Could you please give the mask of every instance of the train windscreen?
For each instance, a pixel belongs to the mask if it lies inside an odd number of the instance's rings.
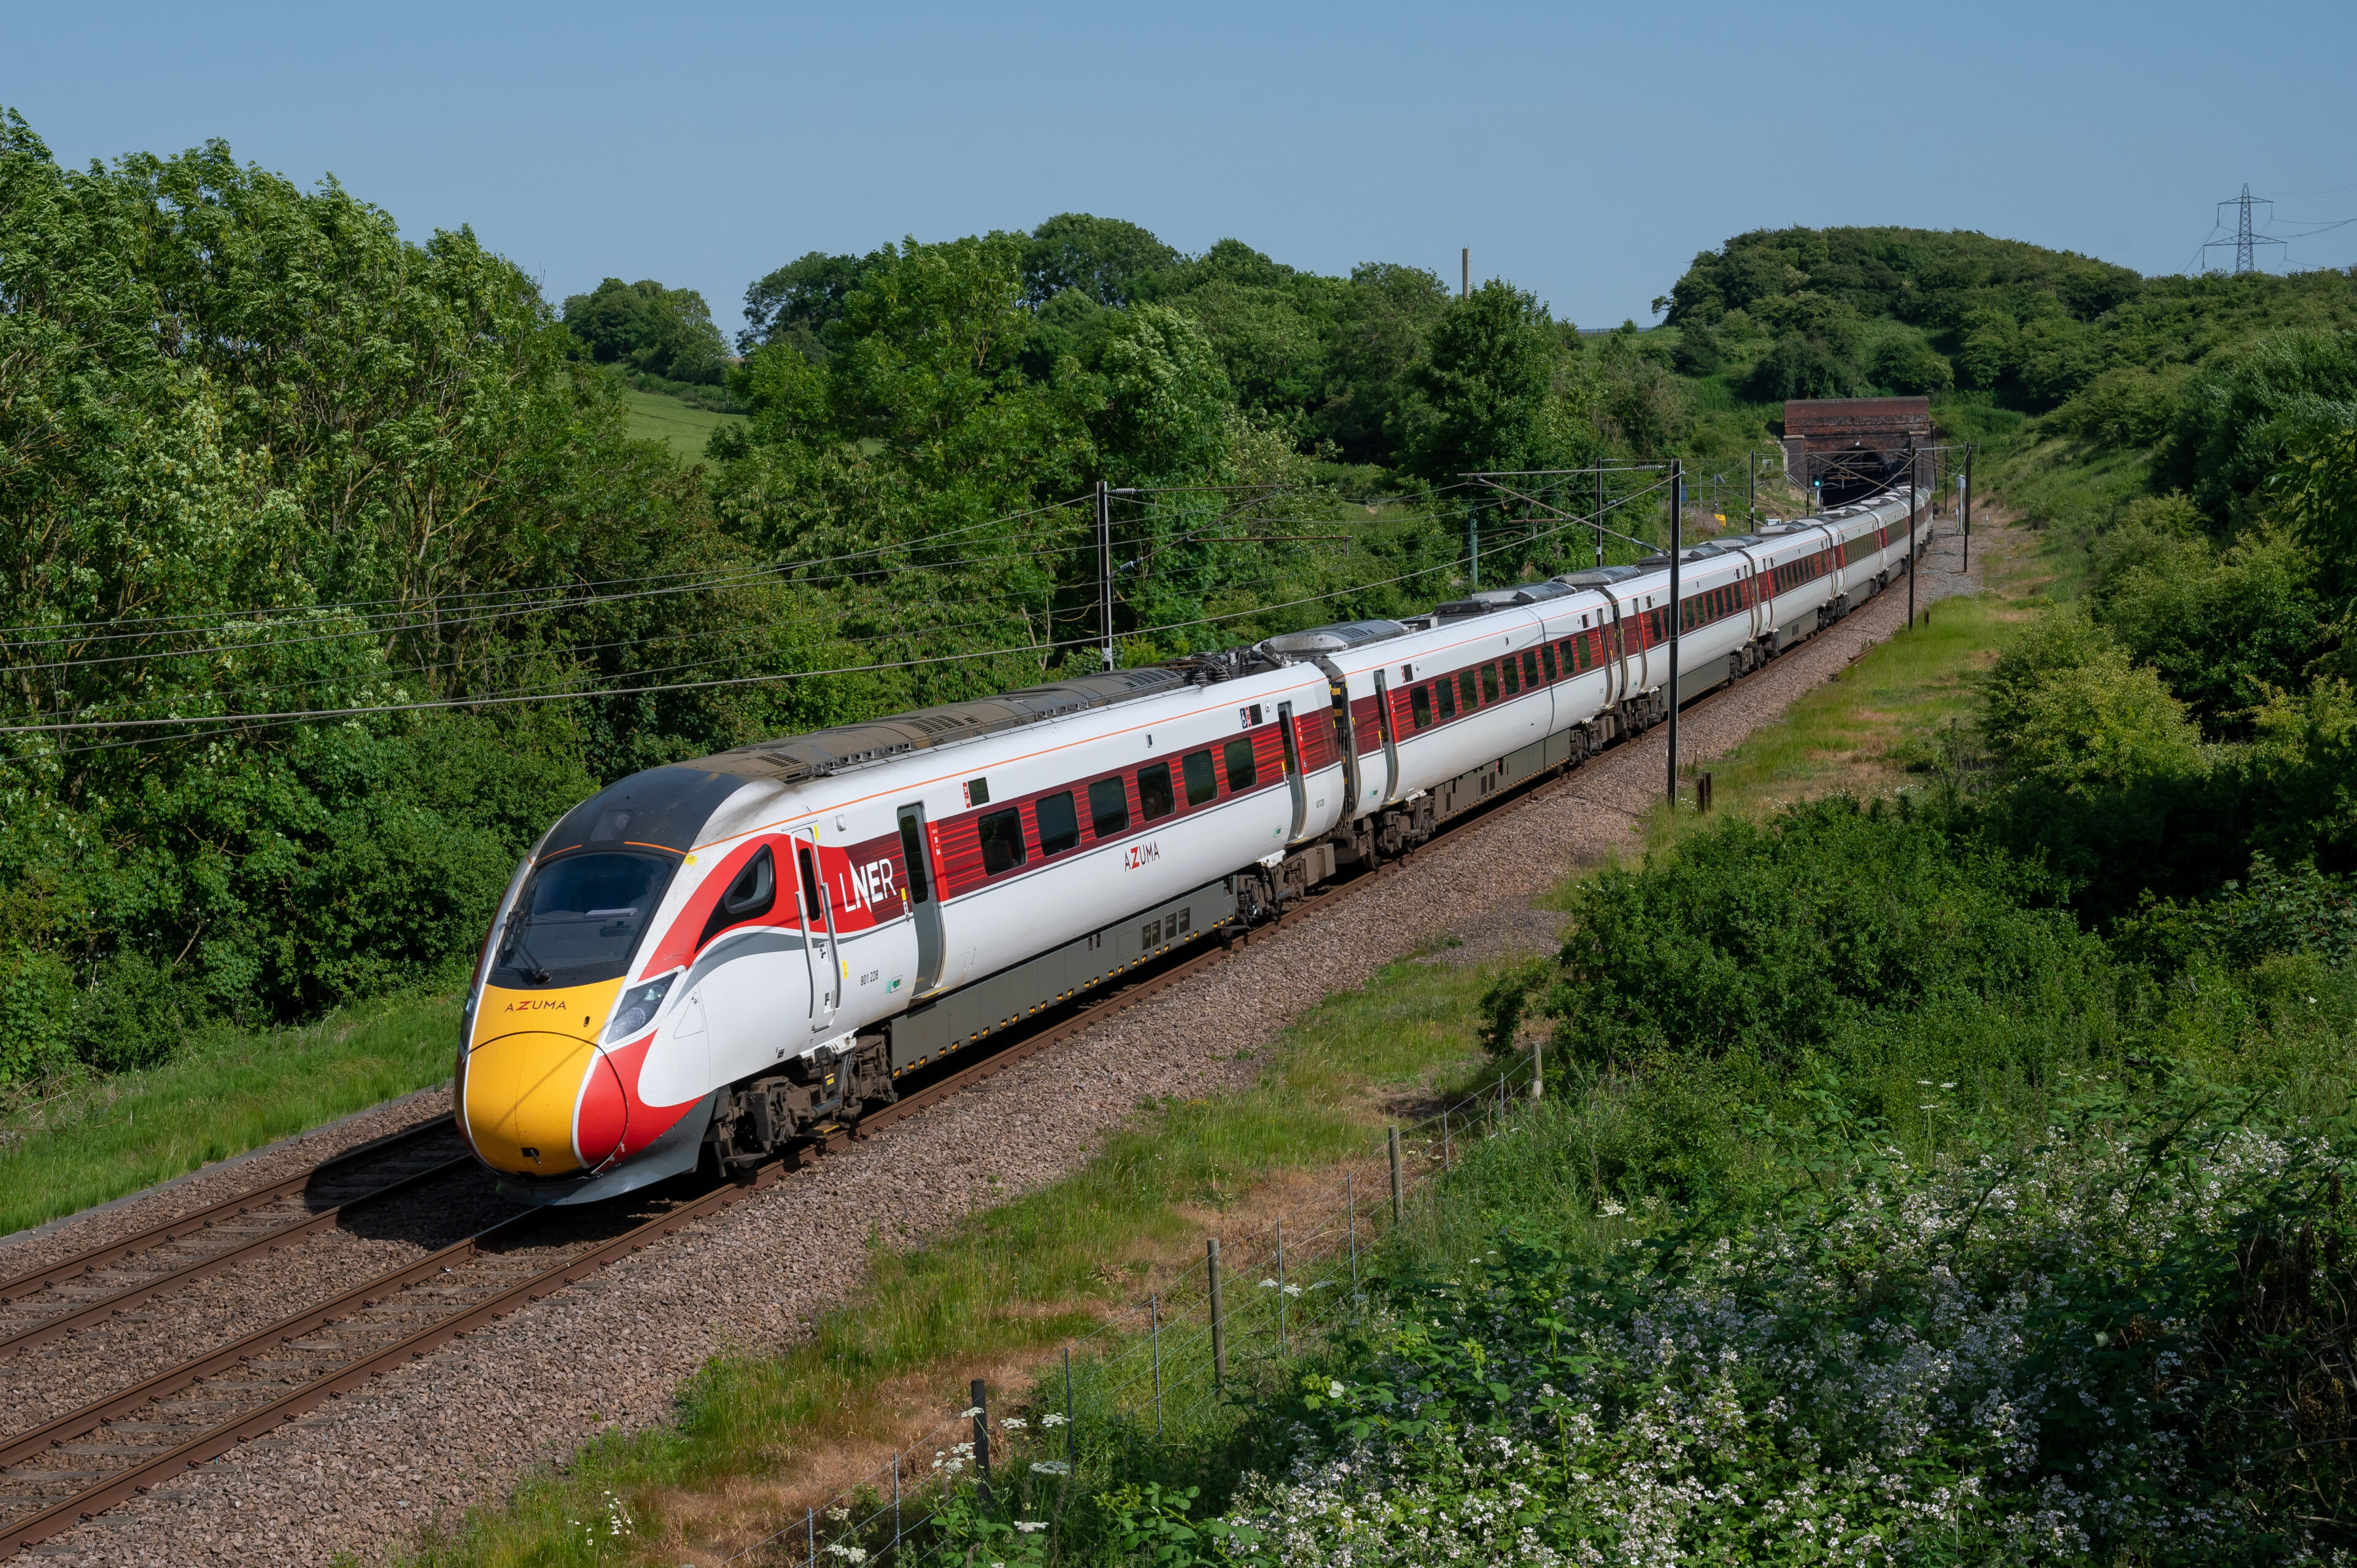
[[[579,984],[621,977],[673,874],[670,858],[648,854],[602,852],[570,855],[538,867],[506,923],[490,979],[492,983],[512,989]]]

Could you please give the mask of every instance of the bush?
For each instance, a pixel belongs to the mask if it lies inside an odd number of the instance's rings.
[[[1897,1157],[1883,1129],[1827,1097],[1798,1125],[1778,1129],[1777,1194],[1759,1219],[1729,1228],[1688,1213],[1590,1198],[1588,1244],[1566,1250],[1506,1228],[1476,1257],[1397,1257],[1377,1283],[1375,1316],[1287,1396],[1257,1401],[1261,1427],[1298,1434],[1289,1471],[1243,1488],[1226,1523],[1256,1533],[1267,1560],[1402,1563],[1731,1561],[2257,1563],[2333,1558],[2349,1547],[2352,1415],[2339,1391],[2352,1371],[2342,1261],[2357,1244],[2330,1143],[2249,1126],[2243,1106],[2162,1082],[2126,1095],[2093,1083],[2034,1149],[1996,1146],[1931,1166]],[[1446,1200],[1461,1210],[1486,1208],[1484,1190],[1461,1180]]]
[[[1592,1066],[1632,1063],[1655,1054],[1746,1054],[1786,1067],[1842,1042],[1855,1049],[1860,1026],[1927,1009],[1950,997],[1983,998],[2001,1011],[2104,1007],[2108,964],[2099,944],[2081,934],[2061,902],[2065,887],[2041,868],[1953,835],[1944,826],[1907,811],[1841,799],[1791,810],[1761,827],[1737,821],[1687,840],[1666,864],[1606,872],[1576,893],[1562,979],[1547,1001],[1560,1050]]]

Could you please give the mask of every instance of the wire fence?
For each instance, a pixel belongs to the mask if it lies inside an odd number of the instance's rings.
[[[1005,1560],[1017,1542],[1053,1547],[1071,1501],[1181,1450],[1232,1440],[1237,1393],[1271,1390],[1369,1305],[1363,1284],[1380,1250],[1419,1232],[1445,1239],[1456,1226],[1441,1180],[1467,1142],[1493,1135],[1534,1096],[1541,1064],[1537,1053],[1498,1068],[1491,1082],[1334,1165],[1313,1191],[1253,1230],[1209,1237],[1196,1262],[1149,1276],[1147,1292],[1119,1305],[1097,1330],[1071,1343],[1014,1405],[998,1404],[980,1380],[970,1385],[970,1402],[859,1479],[780,1523],[771,1533],[725,1560],[746,1568],[814,1568],[856,1564],[914,1568],[940,1563]],[[1007,1541],[975,1554],[976,1541]]]

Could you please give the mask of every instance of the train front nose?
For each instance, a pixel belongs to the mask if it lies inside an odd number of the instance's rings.
[[[467,1056],[459,1110],[477,1155],[494,1169],[522,1176],[560,1176],[599,1163],[619,1141],[619,1129],[584,1128],[580,1113],[586,1098],[603,1103],[612,1096],[592,1096],[598,1076],[614,1072],[594,1044],[619,982],[536,993],[505,993],[488,986],[477,1014],[474,1041]],[[584,1149],[583,1137],[605,1146]]]

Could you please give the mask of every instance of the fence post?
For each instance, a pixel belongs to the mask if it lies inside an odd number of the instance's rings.
[[[1219,1239],[1207,1237],[1207,1268],[1211,1324],[1211,1331],[1215,1388],[1223,1388],[1225,1369],[1224,1319],[1222,1286]]]
[[[971,1381],[972,1426],[974,1454],[980,1492],[985,1509],[989,1505],[990,1485],[990,1457],[985,1380],[975,1379]]]
[[[899,1562],[899,1553],[902,1537],[900,1475],[896,1447],[892,1456],[893,1518],[894,1523],[892,1555],[896,1568]]]
[[[1443,1167],[1444,1171],[1453,1167],[1453,1141],[1448,1110],[1444,1108],[1441,1118],[1444,1136],[1444,1150]]]
[[[806,1507],[806,1548],[808,1560],[812,1564],[815,1565],[814,1507]]]
[[[1359,1270],[1355,1227],[1355,1204],[1351,1175],[1346,1171],[1345,1180],[1351,1264],[1353,1294],[1359,1290]]]
[[[1399,1131],[1395,1125],[1388,1129],[1388,1145],[1392,1208],[1395,1229],[1404,1222],[1404,1190],[1401,1147]]]
[[[1277,1302],[1279,1310],[1278,1334],[1280,1355],[1286,1353],[1286,1312],[1284,1241],[1282,1218],[1275,1219],[1275,1265],[1278,1294]]]
[[[1529,1096],[1532,1101],[1540,1101],[1544,1096],[1543,1062],[1543,1041],[1534,1038],[1531,1048],[1531,1060],[1532,1077]]]
[[[1159,1348],[1158,1294],[1149,1294],[1150,1328],[1157,1440],[1163,1437],[1163,1383]]]
[[[1067,1464],[1069,1468],[1076,1464],[1076,1426],[1074,1423],[1074,1403],[1070,1346],[1063,1349],[1063,1364],[1066,1402],[1065,1416],[1067,1434]]]

